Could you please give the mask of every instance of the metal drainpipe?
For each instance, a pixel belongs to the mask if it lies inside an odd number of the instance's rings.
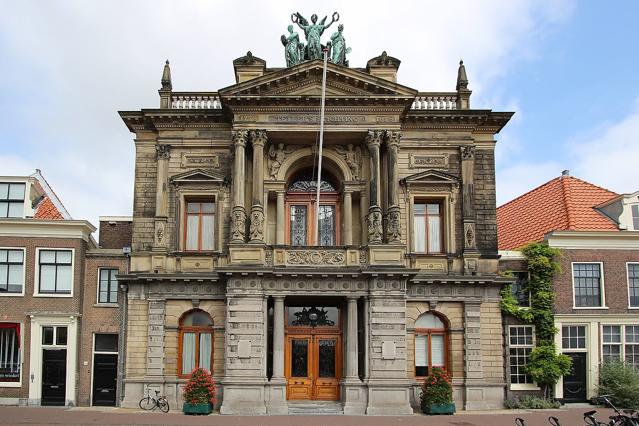
[[[120,341],[118,358],[119,394],[118,406],[121,406],[124,396],[124,383],[126,358],[126,329],[128,301],[128,284],[121,284],[121,288],[123,295],[123,302],[121,306],[122,311],[121,315],[120,332]],[[128,275],[129,271],[130,254],[125,253],[126,260],[125,265],[125,274]]]

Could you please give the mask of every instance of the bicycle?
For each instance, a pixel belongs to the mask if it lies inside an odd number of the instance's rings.
[[[589,426],[639,426],[639,422],[634,411],[632,410],[624,410],[624,413],[620,412],[610,399],[610,395],[602,395],[597,398],[605,404],[614,410],[615,414],[609,417],[610,421],[608,423],[599,421],[595,417],[596,410],[585,412],[584,415],[584,421]]]
[[[163,412],[166,413],[169,411],[169,404],[165,396],[159,396],[160,392],[157,390],[155,390],[156,397],[154,398],[150,396],[151,389],[147,387],[147,395],[140,400],[139,405],[141,409],[148,411],[152,411],[158,408]]]

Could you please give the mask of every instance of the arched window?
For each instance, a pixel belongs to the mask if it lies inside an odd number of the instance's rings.
[[[442,319],[434,314],[429,312],[420,316],[415,323],[415,377],[427,377],[433,367],[438,367],[447,369],[448,351],[448,330]]]
[[[200,367],[212,372],[213,346],[213,322],[209,314],[202,310],[196,309],[186,313],[181,317],[179,325],[178,371],[178,376],[184,377],[189,375],[193,369]]]
[[[316,227],[319,227],[319,246],[334,246],[339,244],[340,213],[339,208],[339,196],[335,182],[323,172],[320,187],[320,201],[319,218],[316,218],[316,198],[317,182],[312,169],[304,169],[291,179],[287,189],[286,202],[286,208],[288,213],[287,232],[289,245],[300,246],[316,245],[315,236]]]

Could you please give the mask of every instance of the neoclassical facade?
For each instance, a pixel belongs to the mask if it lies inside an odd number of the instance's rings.
[[[237,83],[216,92],[173,92],[168,60],[163,73],[159,108],[119,113],[134,136],[136,156],[133,242],[130,273],[118,277],[127,287],[124,406],[135,406],[147,389],[159,389],[174,404],[181,402],[181,388],[194,366],[210,369],[219,385],[220,412],[224,414],[270,413],[285,414],[299,401],[334,401],[345,414],[409,414],[418,402],[418,386],[433,367],[442,367],[452,373],[457,407],[471,409],[502,407],[505,386],[501,321],[495,210],[494,152],[495,137],[513,114],[471,108],[465,68],[460,64],[456,92],[423,93],[395,82],[400,61],[383,53],[359,69],[328,63],[326,89],[326,110],[320,197],[317,201],[318,138],[323,62],[315,59],[285,68],[271,68],[250,53],[233,61]]]

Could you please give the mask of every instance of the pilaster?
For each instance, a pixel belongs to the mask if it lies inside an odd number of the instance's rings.
[[[392,244],[400,243],[401,234],[400,229],[400,210],[398,200],[398,160],[399,148],[401,136],[401,132],[397,131],[386,131],[386,142],[388,157],[388,173],[387,180],[388,200],[386,236],[387,243]]]
[[[156,184],[156,197],[154,227],[154,238],[153,251],[164,251],[167,249],[169,240],[166,229],[168,206],[168,164],[170,157],[170,152],[171,146],[167,144],[160,144],[156,146],[157,173]]]
[[[251,142],[253,150],[253,173],[252,196],[252,200],[249,235],[249,239],[251,243],[264,243],[264,205],[263,201],[264,183],[264,149],[267,139],[267,135],[266,130],[252,130],[250,133]]]
[[[248,137],[248,130],[237,130],[233,132],[234,154],[233,183],[233,204],[231,222],[231,243],[241,243],[245,242],[246,234],[246,213],[244,205],[244,196],[245,186],[244,182],[245,176],[245,149]]]
[[[383,222],[382,213],[380,205],[380,146],[385,132],[378,130],[369,130],[366,138],[366,142],[369,149],[370,157],[370,193],[368,214],[367,221],[368,227],[367,238],[368,244],[381,244],[383,235]]]
[[[286,397],[286,380],[284,374],[284,358],[285,344],[284,321],[284,296],[278,295],[274,297],[273,324],[273,374],[269,383],[267,412],[270,414],[288,414],[288,407]]]
[[[463,241],[464,271],[465,276],[477,273],[478,269],[477,263],[479,256],[476,246],[476,227],[475,202],[474,179],[474,171],[475,149],[474,145],[465,145],[460,147],[462,185]]]

